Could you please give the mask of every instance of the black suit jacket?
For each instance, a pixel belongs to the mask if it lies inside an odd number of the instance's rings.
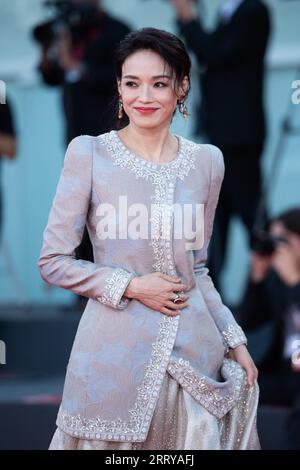
[[[103,12],[102,12],[99,24],[99,34],[86,46],[82,60],[87,72],[82,79],[75,83],[69,83],[64,80],[64,72],[57,62],[52,63],[47,69],[41,69],[42,76],[45,83],[52,86],[63,85],[63,105],[67,123],[67,128],[66,139],[67,143],[74,137],[83,134],[98,135],[111,129],[112,123],[114,118],[112,104],[116,95],[116,79],[114,65],[114,53],[115,49],[118,44],[130,30],[125,24]]]
[[[265,120],[263,104],[264,58],[270,30],[270,22],[268,9],[261,0],[244,0],[230,19],[228,23],[220,23],[213,32],[205,32],[199,19],[184,24],[178,20],[178,25],[187,45],[194,53],[203,70],[200,76],[201,98],[201,104],[197,130],[200,133],[204,132],[213,143],[220,146],[258,145],[263,143],[265,136]]]

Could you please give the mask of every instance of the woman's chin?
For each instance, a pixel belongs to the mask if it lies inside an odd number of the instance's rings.
[[[142,129],[153,129],[161,127],[163,127],[166,121],[162,120],[153,119],[149,118],[151,117],[147,118],[148,117],[140,119],[135,119],[131,121],[134,125],[136,127]]]
[[[153,129],[159,126],[160,125],[155,122],[135,122],[135,127],[141,129]]]

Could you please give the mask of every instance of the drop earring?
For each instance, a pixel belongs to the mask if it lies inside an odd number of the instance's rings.
[[[181,114],[182,114],[185,119],[187,119],[189,115],[188,110],[185,104],[184,100],[183,99],[180,103],[179,101],[179,110]]]
[[[123,104],[121,100],[119,100],[118,116],[118,117],[120,120],[123,116]]]

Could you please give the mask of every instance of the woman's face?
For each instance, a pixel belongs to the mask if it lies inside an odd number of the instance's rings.
[[[134,53],[127,58],[123,64],[122,71],[122,77],[118,84],[118,90],[120,94],[124,109],[129,118],[130,123],[140,128],[155,128],[170,124],[178,99],[182,99],[188,86],[188,81],[187,77],[183,80],[182,87],[176,93],[174,88],[175,78],[170,68],[159,55],[152,51],[148,50],[142,50]]]

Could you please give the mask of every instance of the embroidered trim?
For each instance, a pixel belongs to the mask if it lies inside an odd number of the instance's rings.
[[[118,309],[123,309],[127,306],[129,302],[129,298],[122,299],[125,290],[131,279],[137,275],[135,273],[131,273],[121,268],[116,268],[112,275],[105,279],[105,285],[103,294],[98,297],[97,296],[97,300],[102,303]]]
[[[163,314],[163,318],[159,321],[160,329],[156,342],[154,342],[150,361],[145,370],[145,374],[141,384],[138,388],[138,393],[136,402],[133,408],[129,412],[131,416],[128,423],[119,418],[115,421],[104,420],[98,417],[89,419],[83,418],[79,415],[71,415],[65,412],[60,408],[56,424],[64,431],[73,436],[88,439],[100,439],[124,441],[141,441],[145,440],[165,373],[169,357],[172,350],[178,326],[178,317],[167,317]]]
[[[241,327],[237,324],[230,324],[226,330],[222,330],[222,334],[226,342],[230,348],[234,348],[241,344],[246,344],[247,346],[247,339],[244,332]]]
[[[127,169],[135,174],[136,178],[143,178],[147,180],[151,180],[158,185],[163,185],[169,180],[177,176],[183,180],[184,178],[189,172],[191,168],[195,169],[195,152],[200,146],[178,135],[180,148],[177,157],[172,161],[161,164],[156,164],[137,157],[125,147],[118,136],[117,131],[113,130],[96,137],[105,145],[112,156],[115,164]]]
[[[223,382],[217,382],[204,375],[197,374],[190,365],[189,362],[180,358],[178,362],[171,358],[170,362],[167,369],[170,374],[208,411],[219,419],[223,417],[238,401],[242,388],[245,382],[245,373],[239,364],[232,360],[225,358],[221,370],[221,375],[227,381]]]
[[[174,264],[172,249],[172,238],[173,216],[172,208],[175,185],[175,181],[169,181],[169,183],[162,186],[155,186],[155,194],[151,198],[154,202],[154,206],[153,217],[151,218],[154,234],[149,244],[153,249],[154,257],[153,270],[166,274],[177,275]]]

